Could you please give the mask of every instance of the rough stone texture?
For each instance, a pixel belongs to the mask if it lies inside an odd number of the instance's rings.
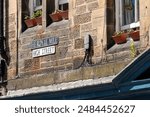
[[[139,1],[141,5],[142,4],[140,8],[140,17],[141,15],[140,20],[141,20],[140,23],[140,30],[141,40],[140,38],[141,43],[141,47],[143,48],[147,48],[150,44],[150,38],[149,40],[148,36],[150,33],[149,34],[150,30],[149,26],[150,28],[150,23],[148,19],[150,18],[150,11],[149,13],[150,9],[150,6],[149,8],[150,1],[149,0],[145,0],[147,1],[144,1],[144,3],[141,1]]]
[[[82,14],[86,12],[86,5],[82,5],[84,6],[80,6],[76,8],[76,13],[77,15]]]
[[[11,38],[15,38],[16,34],[15,36],[15,30],[11,31],[10,30],[9,35],[10,40]]]
[[[93,2],[95,3],[90,3],[88,6],[88,10],[91,11],[95,10],[99,8],[99,6],[98,2]]]
[[[91,30],[92,26],[92,24],[90,23],[85,24],[81,25],[81,30],[82,32],[89,31]]]
[[[78,15],[74,17],[74,21],[75,25],[86,23],[91,21],[91,13],[86,13],[82,15]]]
[[[85,0],[76,0],[76,6],[81,5],[85,3]]]
[[[74,27],[70,29],[70,31],[69,35],[71,39],[75,39],[80,38],[80,26],[78,25],[76,26],[74,26]]]
[[[83,46],[84,42],[83,39],[76,39],[75,42],[75,49],[78,49],[83,48],[84,44]]]
[[[111,77],[106,77],[99,79],[95,79],[81,80],[67,83],[63,83],[56,85],[52,85],[37,87],[30,88],[17,90],[15,91],[9,91],[7,94],[7,96],[0,97],[0,99],[2,99],[6,98],[19,96],[33,94],[47,92],[51,92],[65,90],[74,88],[87,87],[85,86],[99,85],[105,83],[111,83],[114,78],[114,76],[109,76]]]
[[[16,71],[15,66],[14,68],[8,69],[8,73],[7,74],[8,80],[14,79],[16,74]]]
[[[83,58],[79,57],[81,58],[78,57],[74,59],[73,64],[74,69],[78,69],[80,67],[83,60]]]
[[[87,3],[98,1],[96,0],[86,0]]]
[[[59,47],[57,53],[57,55],[58,59],[62,59],[66,57],[67,56],[68,48],[69,47]]]
[[[15,20],[15,13],[11,14],[9,16],[9,22],[10,24],[14,22]]]
[[[10,43],[10,48],[11,52],[16,53],[16,49],[17,45],[16,40],[12,40]]]
[[[24,89],[28,87],[28,88],[42,86],[52,84],[54,83],[54,79],[53,79],[55,76],[55,74],[51,74],[47,75],[44,75],[37,78],[37,77],[30,78],[26,79],[27,78],[21,79],[19,79],[10,81],[9,85],[6,87],[10,90]]]
[[[25,60],[24,64],[25,68],[24,66],[25,71],[35,70],[40,68],[40,58],[33,58],[35,59],[31,59]]]
[[[47,75],[45,74],[38,76],[38,79],[36,75],[35,75],[30,78],[26,78],[13,80],[9,81],[7,88],[10,90],[14,90],[30,88],[33,87],[44,86],[52,84],[58,84],[67,82],[71,82],[79,80],[91,79],[95,79],[100,78],[117,74],[117,73],[129,63],[129,61],[123,61],[125,62],[120,61],[116,61],[118,62],[104,64],[91,67],[84,67],[76,70],[64,71],[55,72],[47,74]]]
[[[108,76],[113,75],[117,73],[129,63],[131,59],[130,56],[129,47],[124,48],[125,44],[121,45],[121,47],[114,45],[115,49],[113,48],[107,50],[107,46],[110,44],[112,32],[115,30],[114,21],[115,23],[114,10],[113,8],[114,4],[114,0],[69,0],[69,20],[63,20],[59,22],[54,22],[47,26],[37,26],[28,29],[23,32],[21,30],[21,6],[18,6],[19,10],[18,28],[19,40],[17,41],[16,29],[16,0],[9,0],[9,12],[7,15],[9,16],[7,24],[8,29],[6,30],[7,36],[8,46],[10,57],[10,63],[8,67],[7,78],[9,80],[8,85],[8,90],[22,89],[41,86],[53,84],[57,84],[65,82],[74,82],[79,80],[90,79],[97,79]],[[42,39],[48,37],[59,37],[59,43],[56,47],[56,53],[52,55],[48,55],[36,58],[32,58],[31,54],[32,50],[30,46],[33,40]],[[150,12],[149,6],[150,2],[149,0],[145,0],[143,4],[140,0],[140,31],[141,39],[140,41],[141,47],[146,48],[150,42],[148,36],[144,37],[150,29],[149,28],[150,23],[148,19],[150,18]],[[84,48],[84,36],[88,33],[92,38],[93,46],[92,48],[93,54],[91,59],[93,64],[92,66],[78,68],[81,64],[84,58],[85,53]],[[17,56],[16,41],[19,45],[19,72],[20,78],[12,80],[11,79],[15,78],[16,72],[16,65],[17,61],[16,54]],[[46,6],[42,9],[45,11]],[[20,0],[19,5],[22,4]]]

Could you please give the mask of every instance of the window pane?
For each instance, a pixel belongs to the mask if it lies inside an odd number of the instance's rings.
[[[59,0],[59,2],[58,0],[59,4],[64,4],[68,3],[68,0]]]
[[[59,5],[59,10],[65,10],[63,11],[68,10],[68,3],[64,4]]]
[[[36,5],[38,6],[42,5],[42,0],[37,0]]]
[[[42,9],[42,0],[34,0],[34,11],[41,9]]]
[[[135,22],[135,0],[123,0],[123,24],[125,25],[130,24],[134,22]]]

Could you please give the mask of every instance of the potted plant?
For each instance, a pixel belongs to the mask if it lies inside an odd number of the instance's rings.
[[[57,10],[51,14],[48,15],[51,17],[51,18],[53,22],[57,22],[62,20],[62,16],[60,14],[60,10]]]
[[[25,16],[24,20],[25,19],[24,21],[26,25],[28,28],[33,27],[37,25],[34,15],[30,18],[29,16]]]
[[[36,21],[38,25],[42,25],[42,10],[40,9],[41,10],[37,10],[34,14],[36,18]]]
[[[138,41],[140,38],[140,31],[138,30],[132,30],[129,32],[129,36],[135,41]]]
[[[127,35],[128,34],[123,31],[118,31],[120,32],[115,32],[113,36],[112,37],[116,44],[119,44],[126,43],[127,39],[126,41]]]
[[[68,20],[68,10],[64,11],[60,11],[60,14],[62,18]]]

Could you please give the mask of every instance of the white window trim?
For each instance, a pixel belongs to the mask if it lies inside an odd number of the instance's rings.
[[[63,4],[68,3],[68,0],[55,0],[55,9],[58,10],[59,9],[59,5]]]
[[[121,30],[124,30],[134,28],[140,27],[140,22],[138,21],[139,22],[132,23],[128,25],[121,26]]]
[[[122,0],[115,0],[116,12],[116,31],[124,30],[132,28],[140,27],[140,22],[138,20],[138,14],[140,14],[136,11],[138,11],[137,7],[135,7],[135,22],[128,25],[123,25],[123,21],[122,17],[123,19],[123,14],[121,8],[122,10]],[[137,6],[137,0],[134,1],[136,1],[135,3]]]
[[[68,3],[68,0],[57,0],[60,2],[58,2],[59,6],[60,4],[64,4]]]
[[[33,4],[34,8],[34,11],[41,9],[42,9],[42,5],[36,6],[36,2],[38,1],[34,0],[33,1],[34,6]]]
[[[34,12],[35,11],[41,9],[42,9],[42,4],[41,6],[37,6],[36,8],[35,4],[37,4],[35,2],[37,1],[33,0],[29,0],[29,5],[30,11],[30,15],[31,17]]]

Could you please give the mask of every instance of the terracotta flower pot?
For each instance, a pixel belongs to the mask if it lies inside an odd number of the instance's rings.
[[[112,36],[112,37],[116,44],[119,44],[126,43],[127,39],[126,41],[127,35],[126,33],[122,33],[122,34],[114,36]]]
[[[42,17],[40,16],[41,17],[36,17],[36,21],[38,25],[42,25]]]
[[[141,40],[140,39],[140,31],[138,29],[137,31],[133,31],[129,33],[129,36],[135,41]]]
[[[51,18],[53,22],[57,22],[62,20],[62,18],[60,14],[61,13],[56,13],[52,14],[49,14],[49,15]]]
[[[69,10],[60,12],[60,14],[62,18],[67,20],[68,18],[68,11]]]
[[[36,26],[37,24],[35,19],[26,19],[25,21],[25,25],[26,24],[28,28]]]

